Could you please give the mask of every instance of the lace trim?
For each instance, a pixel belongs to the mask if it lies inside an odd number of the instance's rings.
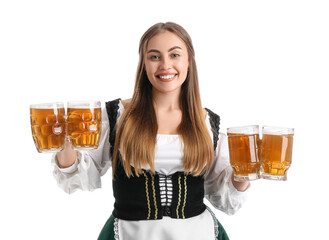
[[[205,108],[207,111],[209,115],[210,124],[212,129],[213,135],[214,146],[214,150],[216,150],[217,146],[217,143],[219,138],[219,134],[220,126],[219,128],[220,123],[220,119],[219,115],[218,115],[210,110],[211,109]]]
[[[184,176],[184,199],[182,209],[182,218],[185,219],[184,210],[186,205],[187,193],[187,181],[186,183],[187,178],[185,174]]]
[[[118,112],[119,108],[119,104],[121,99],[117,99],[106,103],[106,107],[109,119],[110,131],[109,137],[109,141],[111,145],[110,150],[110,156],[112,156],[113,155],[115,139],[116,133],[116,128],[115,130],[116,125]]]
[[[145,179],[145,189],[147,202],[148,210],[147,220],[151,219],[150,218],[151,209],[150,205],[150,201],[148,187],[148,178],[145,172],[143,172]]]
[[[215,238],[213,239],[218,240],[219,231],[218,228],[219,227],[218,224],[217,219],[215,215],[209,207],[207,205],[206,209],[208,210],[212,217],[214,222],[214,236]]]
[[[187,177],[188,176],[184,175],[184,181],[183,179],[184,187],[184,197],[182,200],[182,189],[181,176],[178,177],[178,185],[179,189],[178,198],[178,202],[176,210],[177,219],[179,219],[179,209],[181,204],[181,211],[182,219],[185,219],[184,210],[186,204],[187,194],[187,184],[186,179],[187,181]]]
[[[119,220],[120,219],[116,218],[114,220],[114,239],[116,240],[120,240],[119,237],[119,228],[118,224]]]
[[[143,174],[145,178],[145,190],[147,203],[148,211],[147,220],[149,220],[151,215],[151,207],[150,194],[151,194],[149,190],[149,186],[148,185],[149,179],[146,172],[144,171],[143,170]],[[156,220],[158,217],[158,209],[157,205],[156,196],[155,184],[154,175],[150,173],[151,179],[152,192],[153,196],[154,208],[155,213],[154,214],[154,219]]]
[[[179,188],[178,199],[177,210],[176,208],[177,219],[179,219],[179,208],[181,200],[181,176],[179,176],[178,179],[178,184]]]
[[[154,219],[157,219],[158,210],[157,206],[156,195],[155,189],[154,176],[152,173],[151,176],[152,184],[153,198],[155,210],[155,215]]]

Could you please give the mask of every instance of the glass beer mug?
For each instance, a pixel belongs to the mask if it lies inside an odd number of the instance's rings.
[[[279,180],[287,180],[287,171],[290,166],[292,159],[292,150],[293,144],[294,128],[271,127],[267,126],[263,126],[262,131],[262,145],[261,150],[262,168],[263,172],[262,176],[264,179]]]
[[[30,113],[31,127],[33,139],[38,152],[56,152],[62,150],[64,145],[66,135],[65,126],[65,109],[63,103],[45,103],[41,104],[36,104],[30,105]]]
[[[94,149],[98,148],[100,138],[101,128],[101,103],[98,101],[69,101],[67,107],[67,133],[69,137],[71,143],[74,149]]]
[[[259,136],[259,126],[256,125],[237,127],[228,128],[227,131],[229,150],[230,162],[234,172],[234,179],[237,181],[244,181],[255,180],[260,178],[260,160],[259,156],[258,147],[260,143]]]

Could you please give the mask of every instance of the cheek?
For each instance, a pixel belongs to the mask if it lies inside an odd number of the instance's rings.
[[[145,64],[145,69],[146,75],[150,82],[152,82],[154,74],[154,69],[153,71],[152,65],[148,64]]]
[[[145,63],[145,70],[148,76],[149,75],[153,75],[155,73],[156,69],[156,68],[155,64],[149,63]]]
[[[180,70],[181,74],[185,74],[183,75],[187,74],[188,70],[189,63],[188,62],[188,61],[185,61],[181,62],[178,66]]]
[[[145,70],[148,77],[149,79],[152,74],[152,72],[149,64],[145,64]]]

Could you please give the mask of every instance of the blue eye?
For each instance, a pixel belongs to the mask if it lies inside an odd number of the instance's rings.
[[[161,57],[154,55],[153,55],[149,58],[152,60],[157,60]]]
[[[176,53],[175,53],[171,55],[173,56],[171,57],[176,58],[180,56],[180,55]]]

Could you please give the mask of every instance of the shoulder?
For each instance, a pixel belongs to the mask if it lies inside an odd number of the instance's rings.
[[[205,113],[208,113],[210,122],[214,124],[214,125],[218,125],[219,127],[220,121],[220,116],[214,112],[207,108],[206,108],[203,110],[207,112]]]
[[[217,143],[220,136],[219,137],[220,131],[219,133],[220,127],[220,119],[219,115],[218,115],[209,109],[207,108],[204,109],[208,112],[210,126],[213,134],[213,138],[214,148],[215,150],[217,147]]]
[[[119,117],[129,105],[131,101],[131,99],[121,100],[123,99],[120,98],[106,102],[106,110],[110,123],[115,123]]]
[[[207,114],[207,110],[205,109],[203,109],[203,113],[204,119],[206,118]]]
[[[106,110],[110,123],[110,125],[115,123],[119,115],[121,114],[122,110],[122,106],[119,104],[123,102],[119,97],[118,99],[116,99],[106,102]]]
[[[121,102],[124,108],[127,109],[131,102],[131,98],[129,99],[121,100]]]
[[[124,108],[127,108],[129,105],[131,101],[131,99],[127,99],[123,100],[121,98],[117,98],[119,99],[116,99],[106,102],[106,107],[108,110],[112,108],[117,108],[120,106],[120,102]]]

